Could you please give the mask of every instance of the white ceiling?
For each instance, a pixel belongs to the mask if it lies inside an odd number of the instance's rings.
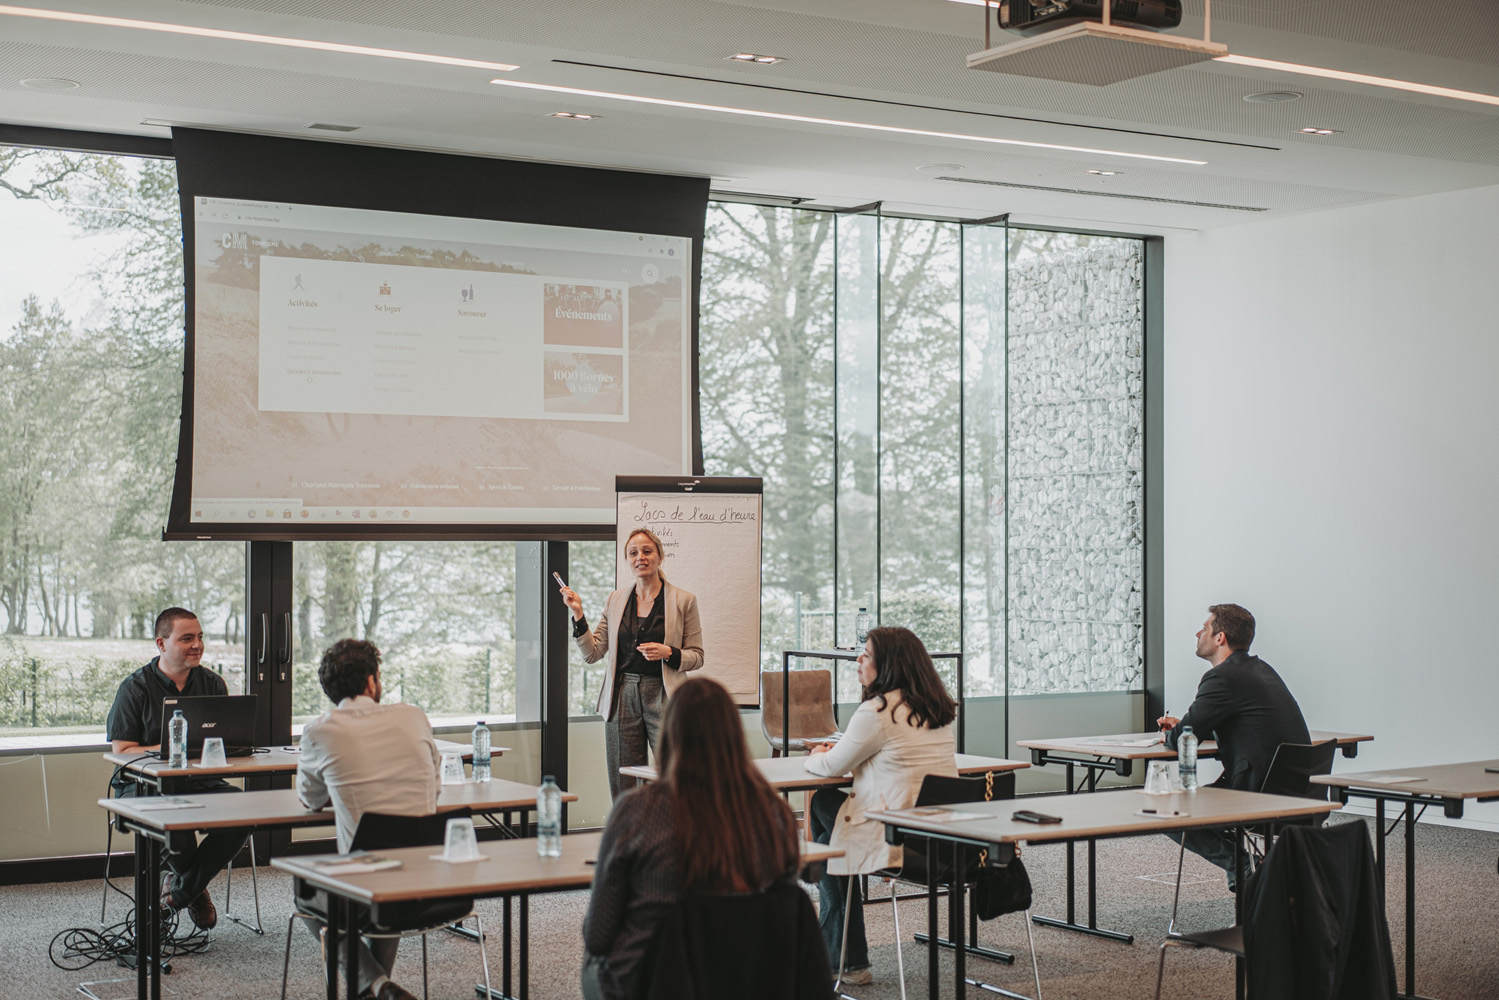
[[[1499,107],[1209,62],[1099,88],[965,69],[964,56],[983,48],[983,9],[945,0],[424,0],[14,0],[14,4],[516,63],[513,74],[0,15],[0,123],[165,136],[147,120],[305,136],[312,121],[359,126],[343,140],[711,176],[716,190],[800,197],[828,207],[882,201],[887,211],[969,219],[1010,212],[1018,221],[1145,233],[1204,228],[1364,202],[1499,184]],[[1211,35],[1236,54],[1316,65],[1499,95],[1499,0],[1216,0]],[[866,123],[1205,160],[1198,166],[764,119],[493,86],[496,78]],[[1246,104],[1244,95],[1271,90],[1299,91],[1304,98],[1283,104]],[[774,54],[786,61],[766,68],[724,61],[737,50]],[[82,86],[61,92],[27,89],[20,80],[63,77]],[[1185,0],[1188,17],[1178,33],[1202,35],[1202,0]],[[557,110],[597,113],[590,123],[545,117]],[[1342,130],[1324,138],[1296,133],[1304,125]],[[1091,168],[1124,171],[1108,178],[1087,174]]]

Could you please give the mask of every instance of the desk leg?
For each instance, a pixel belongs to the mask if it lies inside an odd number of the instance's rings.
[[[504,992],[507,997],[512,996],[512,956],[513,952],[512,939],[512,898],[509,894],[503,898],[503,934],[504,940],[502,952],[502,961]]]
[[[966,894],[959,882],[964,872],[964,845],[954,840],[952,854],[952,876],[954,881],[949,890],[949,935],[954,943],[954,995],[957,1000],[966,1000],[966,964],[964,900]]]
[[[344,950],[345,976],[347,992],[347,1000],[359,1000],[358,976],[360,937],[356,924],[356,904],[351,901],[344,901],[344,923],[345,929],[343,938]]]
[[[342,899],[330,894],[328,898],[328,906],[326,936],[323,942],[325,992],[327,1000],[337,1000],[338,992],[338,975],[337,944],[342,923],[341,919],[344,906]]]
[[[1244,836],[1244,828],[1240,826],[1234,829],[1235,850],[1234,855],[1234,868],[1236,883],[1238,890],[1234,897],[1235,917],[1235,925],[1241,924],[1243,917],[1243,900],[1248,890],[1243,872],[1244,864],[1243,848]],[[1246,972],[1243,957],[1235,956],[1236,1000],[1244,1000],[1246,993]]]
[[[1096,841],[1088,841],[1088,901],[1089,917],[1086,926],[1076,921],[1075,844],[1069,840],[1066,844],[1066,920],[1032,914],[1031,920],[1034,924],[1075,931],[1128,944],[1133,944],[1133,935],[1098,927],[1096,913]],[[1064,760],[1067,794],[1074,794],[1081,790],[1074,780],[1075,762]],[[1084,781],[1090,791],[1095,791],[1098,777],[1098,769],[1090,767]]]
[[[137,1000],[146,1000],[150,995],[150,977],[151,959],[155,952],[152,922],[150,918],[153,868],[151,858],[155,853],[155,844],[138,831],[134,833],[135,857],[135,909],[136,935],[134,965],[137,975]]]
[[[148,958],[151,1000],[161,1000],[162,953],[164,946],[162,927],[163,913],[160,898],[160,886],[163,856],[166,849],[164,844],[159,851],[155,844],[147,842],[147,857],[146,932],[147,950],[144,957]],[[139,926],[141,912],[137,909],[137,921]]]
[[[529,960],[529,945],[528,936],[529,914],[529,893],[524,893],[520,895],[519,906],[519,1000],[529,1000],[528,968]]]
[[[1376,854],[1376,864],[1380,901],[1384,904],[1386,889],[1385,799],[1376,797],[1375,804],[1376,834],[1375,838]]]
[[[1405,991],[1401,996],[1408,1000],[1427,1000],[1416,993],[1415,981],[1416,925],[1415,902],[1415,816],[1414,803],[1408,802],[1405,807],[1405,862],[1406,876],[1405,899],[1405,917],[1406,921],[1405,936],[1406,951],[1405,958]]]
[[[939,1000],[940,990],[938,948],[928,947],[929,1000]],[[929,934],[933,939],[939,936],[937,890],[935,879],[928,878],[928,916]],[[935,839],[928,836],[926,845],[927,863],[927,873],[936,872],[936,860]]]

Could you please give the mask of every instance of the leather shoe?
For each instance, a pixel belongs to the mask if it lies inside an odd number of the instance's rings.
[[[217,910],[206,890],[190,903],[185,906],[178,900],[171,886],[173,876],[169,871],[162,875],[160,902],[165,915],[169,916],[183,909],[187,909],[194,924],[205,931],[214,928],[217,922]]]
[[[387,979],[376,994],[376,1000],[418,1000],[414,995],[393,981]]]
[[[215,927],[218,919],[216,908],[206,889],[194,900],[187,907],[194,924],[204,930],[209,930]]]

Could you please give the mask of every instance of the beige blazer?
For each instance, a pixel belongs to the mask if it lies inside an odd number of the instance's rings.
[[[702,634],[696,598],[692,593],[663,580],[665,643],[681,652],[680,664],[676,669],[662,663],[663,686],[668,697],[682,681],[684,673],[700,668],[703,663]],[[586,662],[591,663],[604,659],[607,664],[596,710],[607,720],[612,719],[617,708],[615,695],[617,668],[616,644],[617,633],[609,624],[621,620],[634,591],[633,585],[611,592],[596,627],[574,639]]]
[[[953,725],[932,729],[910,725],[900,691],[887,693],[887,707],[881,711],[878,697],[864,701],[852,716],[842,737],[829,752],[806,757],[807,772],[823,776],[853,774],[853,785],[836,819],[830,845],[845,850],[845,856],[828,861],[828,871],[836,875],[865,874],[902,864],[902,848],[886,844],[884,824],[867,818],[868,811],[909,808],[915,804],[924,777],[929,774],[957,776]]]

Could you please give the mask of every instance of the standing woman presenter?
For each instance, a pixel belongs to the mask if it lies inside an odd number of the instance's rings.
[[[588,664],[604,659],[606,668],[597,708],[606,721],[606,756],[610,791],[616,800],[623,791],[619,767],[647,764],[647,749],[655,750],[665,701],[689,672],[703,664],[702,636],[696,596],[668,582],[661,572],[663,548],[659,538],[647,528],[633,530],[626,540],[624,558],[635,578],[634,586],[612,591],[597,625],[590,632],[579,595],[565,585],[559,592],[574,615],[574,639]]]

